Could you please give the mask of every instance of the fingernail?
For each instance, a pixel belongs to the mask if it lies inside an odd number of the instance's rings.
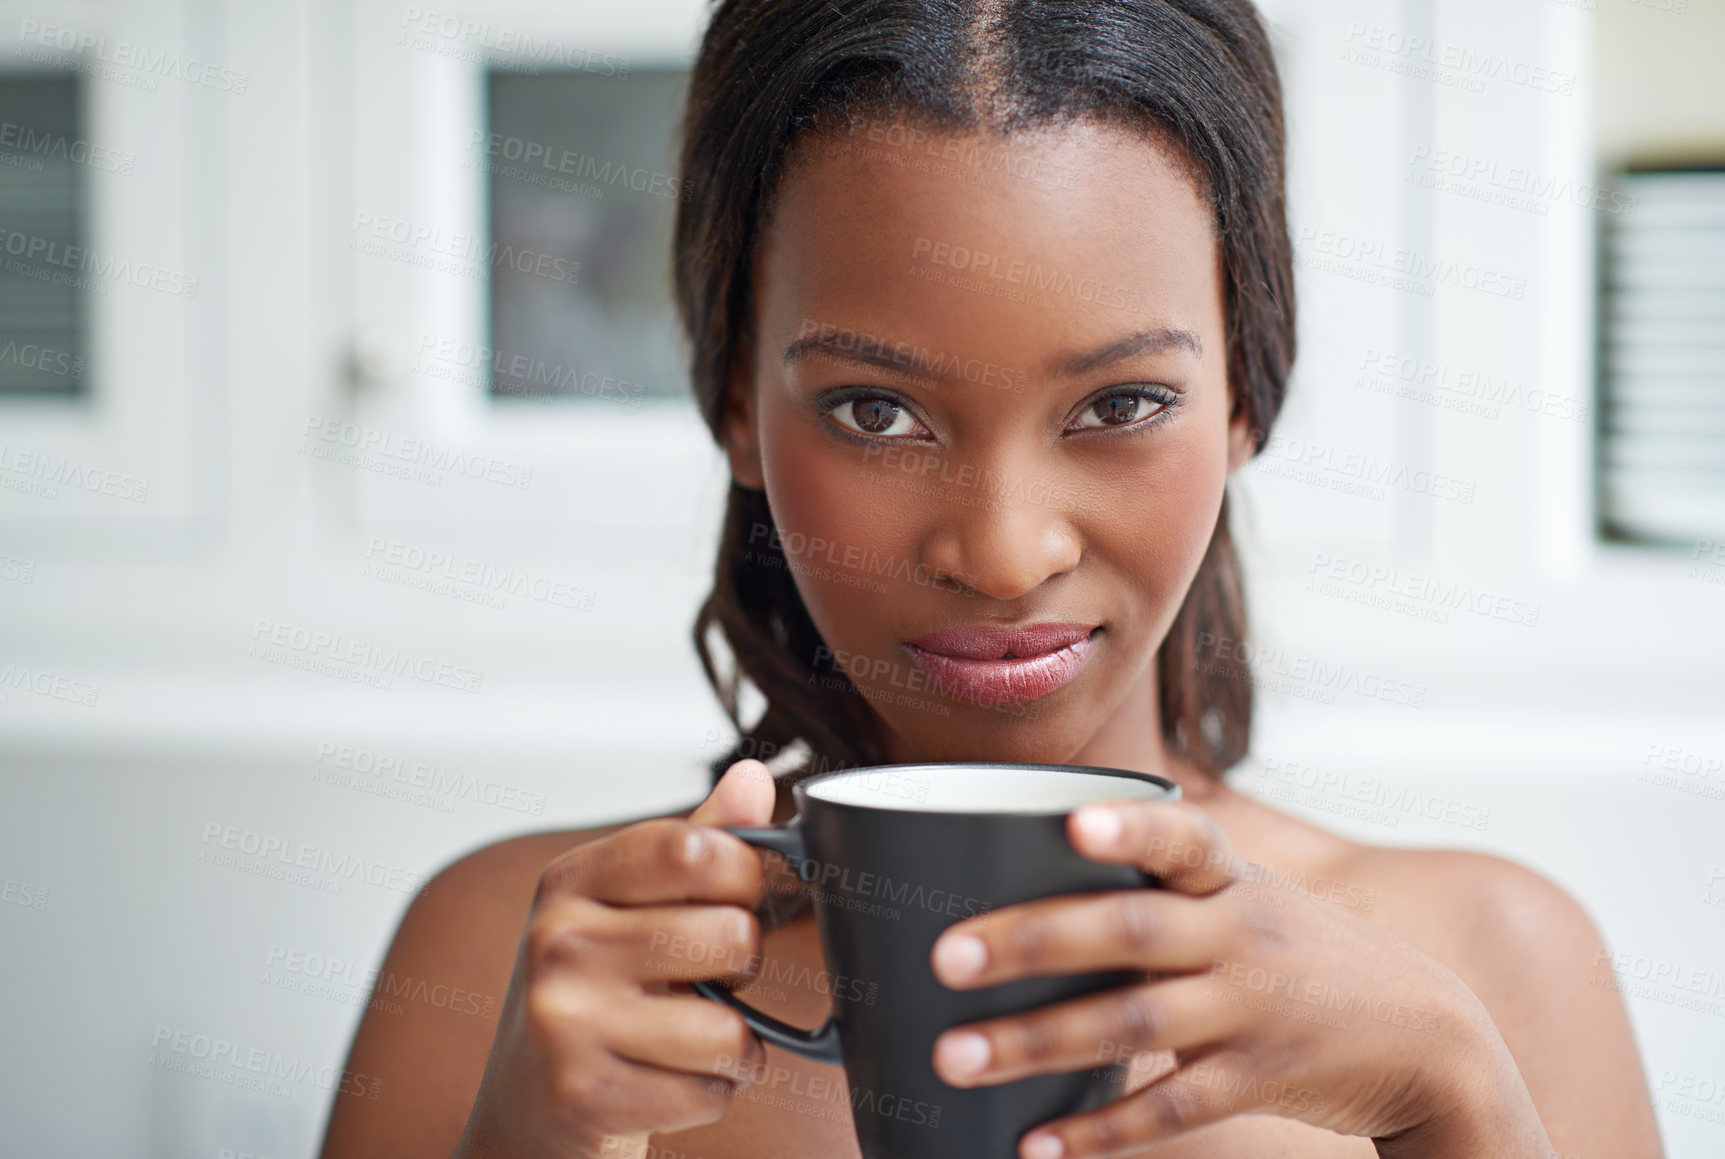
[[[937,971],[953,981],[964,981],[979,975],[986,963],[987,955],[986,948],[981,940],[971,935],[960,934],[942,938],[937,944],[935,951],[935,962]]]
[[[989,1041],[981,1034],[969,1031],[961,1031],[945,1035],[938,1041],[937,1048],[941,1068],[955,1077],[969,1077],[983,1071],[991,1063],[992,1053]]]
[[[1064,1153],[1064,1144],[1058,1136],[1044,1133],[1037,1133],[1027,1136],[1024,1141],[1021,1152],[1024,1159],[1059,1159]]]
[[[1110,807],[1101,805],[1087,805],[1077,811],[1075,823],[1080,832],[1090,841],[1103,846],[1113,846],[1120,838],[1124,829],[1124,823],[1118,812]]]
[[[687,831],[685,835],[685,844],[684,855],[687,862],[691,864],[696,864],[702,861],[709,847],[709,836],[705,830],[697,827]]]

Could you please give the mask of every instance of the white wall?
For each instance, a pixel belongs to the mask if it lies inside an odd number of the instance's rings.
[[[339,1067],[358,1016],[351,985],[314,997],[264,980],[273,947],[373,966],[407,901],[403,891],[347,880],[339,894],[250,876],[206,859],[225,826],[422,876],[498,835],[639,815],[693,800],[722,725],[686,640],[712,552],[724,469],[686,407],[500,421],[467,392],[413,368],[418,338],[478,333],[479,284],[348,251],[358,212],[463,228],[481,204],[460,148],[479,116],[474,66],[400,43],[402,5],[151,0],[148,4],[7,4],[1,30],[28,18],[197,53],[250,75],[245,93],[93,80],[95,135],[138,154],[134,176],[97,179],[98,233],[111,248],[201,275],[195,301],[118,287],[97,306],[97,404],[86,414],[0,413],[1,440],[152,480],[148,503],[0,492],[0,551],[34,564],[33,582],[0,581],[0,661],[99,686],[93,707],[13,689],[0,705],[0,877],[47,890],[42,909],[0,903],[7,1050],[0,1053],[0,1151],[74,1156],[310,1155],[330,1099],[313,1081],[262,1094],[149,1066],[158,1026]],[[1601,0],[1598,13],[1552,0],[1284,0],[1267,6],[1286,65],[1302,349],[1277,451],[1250,468],[1239,494],[1263,690],[1255,762],[1234,775],[1242,787],[1370,841],[1480,847],[1528,862],[1578,894],[1618,952],[1725,974],[1725,799],[1725,662],[1725,587],[1702,579],[1684,554],[1647,554],[1593,542],[1589,423],[1501,401],[1495,417],[1460,412],[1467,374],[1591,407],[1592,213],[1560,200],[1492,205],[1490,183],[1418,185],[1438,152],[1595,182],[1596,43],[1675,22],[1696,42],[1717,24],[1717,0],[1678,16]],[[1696,1013],[1668,986],[1629,999],[1651,1075],[1672,1157],[1720,1154],[1725,1127],[1680,1108],[1669,1082],[1725,1079],[1725,1002]],[[685,55],[701,5],[516,2],[443,8],[644,61]],[[478,450],[534,472],[525,491],[448,476],[435,488],[316,460],[303,449],[309,415]],[[255,659],[260,620],[397,648],[484,674],[477,695],[402,679],[385,692]],[[521,596],[497,610],[361,575],[375,537],[594,590],[588,613]],[[544,801],[542,814],[455,796],[421,804],[318,780],[344,745],[463,778],[499,802]],[[1374,589],[1344,578],[1352,563],[1506,598],[1440,622],[1356,602]],[[1414,77],[1396,34],[1499,57],[1570,92],[1500,78]],[[1357,809],[1362,776],[1428,795],[1484,827]],[[1442,366],[1449,387],[1428,401],[1396,396],[1394,375],[1371,375],[1368,350]],[[1400,249],[1442,263],[1432,285],[1398,290],[1369,280]],[[1381,497],[1346,493],[1354,453],[1388,473]],[[1632,93],[1612,99],[1621,121],[1677,125],[1676,105],[1631,118]],[[1465,485],[1470,503],[1426,494],[1431,471]],[[1644,781],[1663,755],[1706,771]],[[356,383],[345,370],[362,338],[374,368]],[[1522,290],[1513,298],[1463,284],[1481,274]],[[1321,664],[1341,682],[1283,679]],[[1367,259],[1344,257],[1342,238],[1378,247]],[[1339,587],[1314,584],[1342,560]]]

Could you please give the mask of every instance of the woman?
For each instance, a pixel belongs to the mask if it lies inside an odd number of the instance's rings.
[[[1341,839],[1230,791],[1221,774],[1246,754],[1251,674],[1230,661],[1245,624],[1224,499],[1226,479],[1262,445],[1280,406],[1294,350],[1292,272],[1284,209],[1280,87],[1263,30],[1246,0],[851,0],[843,3],[725,0],[705,33],[686,111],[674,276],[700,403],[734,474],[714,590],[695,627],[703,664],[738,727],[742,678],[766,700],[709,797],[688,815],[503,841],[443,870],[404,918],[383,970],[503,998],[496,1022],[449,1010],[366,1014],[348,1066],[382,1078],[377,1099],[336,1099],[325,1156],[854,1156],[844,1101],[753,1097],[751,1084],[807,1093],[837,1072],[763,1046],[732,1011],[688,991],[695,978],[728,980],[770,1014],[811,1026],[831,1002],[810,917],[768,885],[759,855],[716,827],[785,817],[789,783],[743,753],[808,749],[802,770],[862,763],[969,760],[1043,761],[1121,767],[1172,777],[1185,800],[1074,813],[1069,834],[1085,856],[1140,865],[1171,887],[1017,906],[953,926],[935,947],[936,975],[953,988],[1117,966],[1146,970],[1147,983],[942,1035],[934,1065],[956,1087],[1129,1061],[1121,1098],[1025,1135],[1023,1159],[1101,1156],[1659,1156],[1660,1144],[1631,1032],[1616,993],[1588,982],[1600,937],[1576,903],[1529,870],[1465,852],[1374,848]],[[1313,995],[1349,995],[1347,1017],[1313,1016]],[[733,656],[728,668],[708,648],[715,628]]]

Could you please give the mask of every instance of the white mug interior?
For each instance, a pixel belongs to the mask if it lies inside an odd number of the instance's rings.
[[[962,813],[1066,813],[1088,802],[1112,799],[1171,799],[1178,794],[1158,783],[1078,768],[950,764],[931,764],[870,768],[824,775],[801,786],[808,798],[841,805],[899,811]]]

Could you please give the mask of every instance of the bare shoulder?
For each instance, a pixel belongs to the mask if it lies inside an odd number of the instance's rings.
[[[355,1093],[335,1095],[322,1152],[323,1159],[389,1156],[447,1156],[456,1148],[481,1081],[538,879],[544,867],[567,850],[614,833],[634,821],[601,827],[529,834],[498,841],[462,856],[436,874],[404,914],[384,959],[344,1068],[364,1081],[347,1083]]]
[[[1602,935],[1583,905],[1549,878],[1508,858],[1472,851],[1355,845],[1346,871],[1375,888],[1378,912],[1370,916],[1451,968],[1481,1001],[1510,1050],[1561,1156],[1658,1156],[1660,1152],[1651,1099],[1627,1012],[1614,983]]]
[[[1385,847],[1350,843],[1346,871],[1377,888],[1382,923],[1420,944],[1435,943],[1452,967],[1500,974],[1505,968],[1520,972],[1533,961],[1590,964],[1600,945],[1600,936],[1590,914],[1567,891],[1535,870],[1502,856],[1468,850]]]

